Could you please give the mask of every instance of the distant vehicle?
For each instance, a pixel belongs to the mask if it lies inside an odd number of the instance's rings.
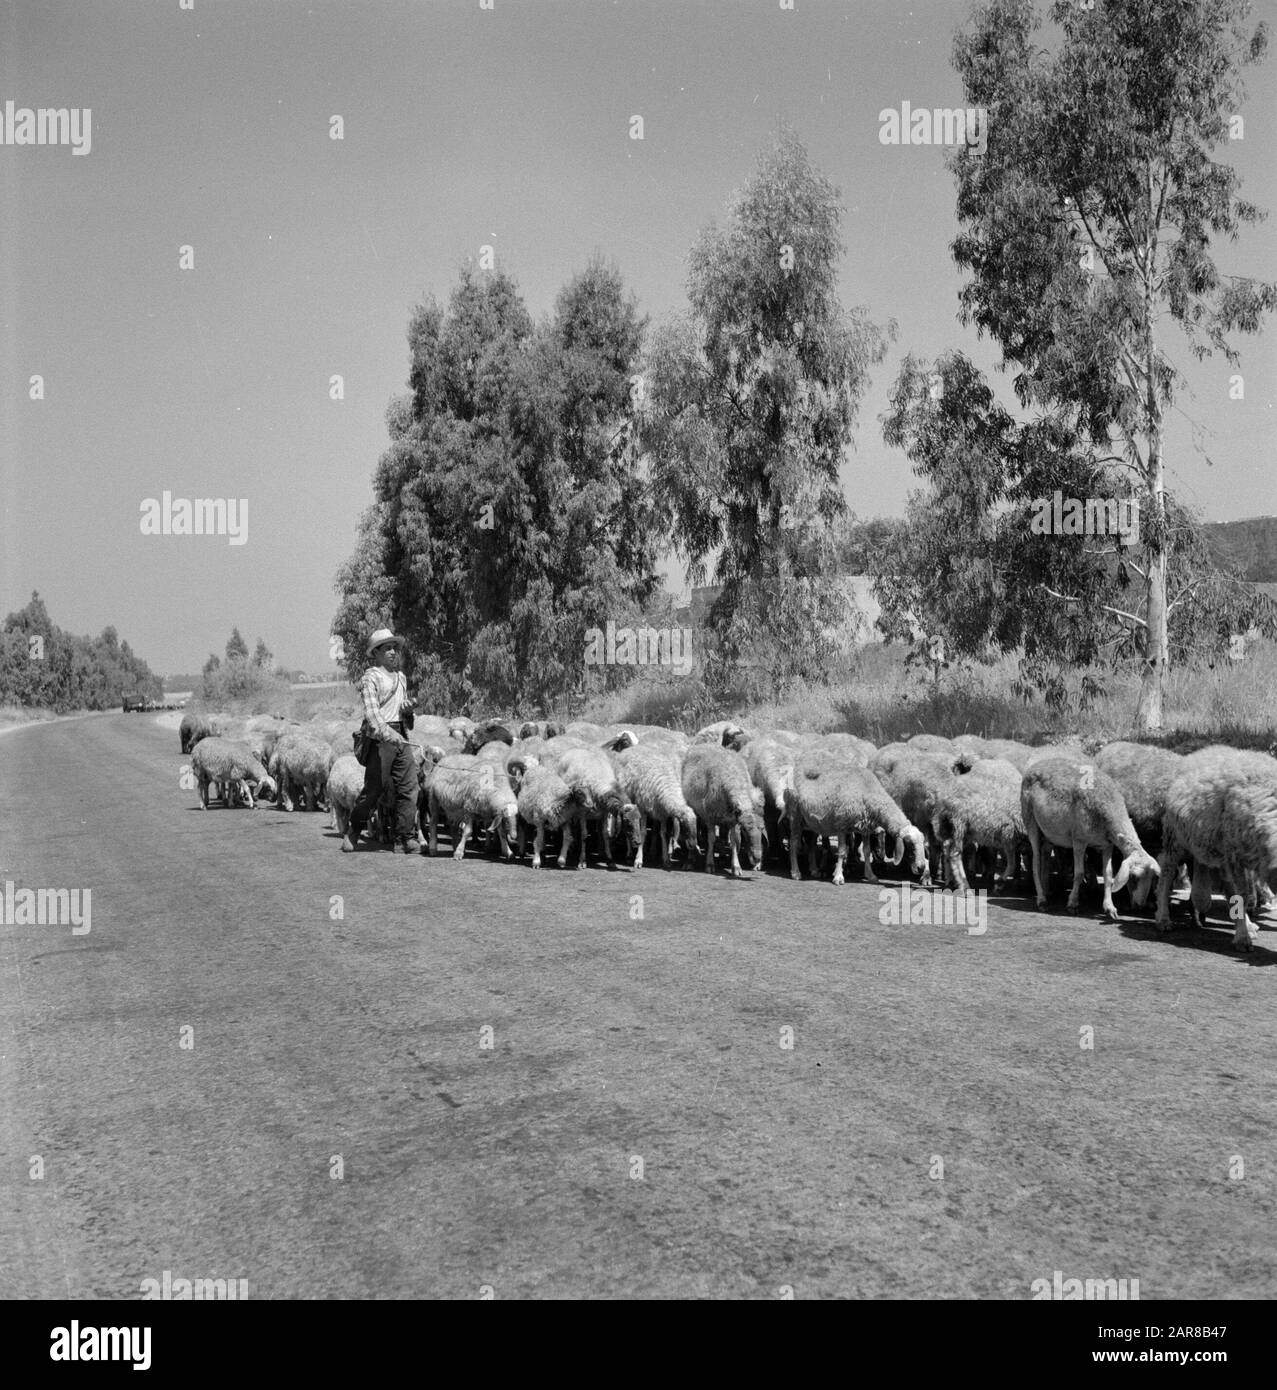
[[[144,697],[139,694],[124,695],[123,702],[123,713],[144,711],[146,704]]]

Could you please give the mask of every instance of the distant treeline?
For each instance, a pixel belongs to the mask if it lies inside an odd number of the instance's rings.
[[[0,704],[19,704],[65,712],[77,709],[104,709],[120,705],[125,694],[139,693],[147,698],[161,698],[162,682],[117,634],[115,627],[107,627],[99,637],[75,636],[54,625],[39,594],[35,593],[24,608],[7,616],[0,631]]]

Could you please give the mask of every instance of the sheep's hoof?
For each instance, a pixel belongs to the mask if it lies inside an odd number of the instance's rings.
[[[537,858],[533,858],[531,862],[530,867],[535,870],[541,868],[541,860]]]
[[[832,882],[835,886],[843,886],[845,881],[843,876],[839,874],[833,877]]]
[[[1248,933],[1243,940],[1235,937],[1233,944],[1235,949],[1241,952],[1249,952],[1253,947],[1253,940]]]
[[[1045,911],[1047,908],[1047,900],[1040,897],[1036,899],[1036,905],[1039,910]]]
[[[802,875],[800,870],[795,869],[791,869],[790,874],[791,880],[796,881],[801,881]]]
[[[1168,933],[1174,929],[1174,924],[1170,918],[1155,918],[1153,925],[1156,930],[1161,933]]]
[[[1206,913],[1194,910],[1192,914],[1194,923],[1199,928],[1204,929],[1207,925],[1208,918]]]
[[[1120,917],[1115,908],[1105,908],[1103,911],[1104,918],[1111,922],[1116,923],[1120,921]]]
[[[1079,904],[1075,901],[1071,900],[1067,903],[1066,908],[1067,912],[1071,915],[1078,915],[1079,911]]]
[[[462,860],[464,856],[464,852],[463,848],[459,846],[452,853],[452,858],[456,861]]]

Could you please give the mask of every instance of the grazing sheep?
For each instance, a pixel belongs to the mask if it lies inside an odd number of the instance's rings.
[[[1119,920],[1111,894],[1133,877],[1137,886],[1158,873],[1158,863],[1144,850],[1129,816],[1120,790],[1112,778],[1090,764],[1059,757],[1037,761],[1026,770],[1021,787],[1021,814],[1032,851],[1033,871],[1039,909],[1047,906],[1046,874],[1043,859],[1044,842],[1073,849],[1074,862],[1073,884],[1068,900],[1068,910],[1076,913],[1084,874],[1085,851],[1089,846],[1100,849],[1104,883],[1103,912],[1111,920]],[[1116,849],[1122,858],[1116,877],[1112,873],[1111,854]]]
[[[291,811],[294,786],[304,795],[307,809],[316,810],[322,798],[334,757],[332,749],[309,734],[289,732],[277,741],[268,765],[272,776],[278,783],[278,808],[283,811]]]
[[[524,774],[517,798],[517,808],[520,821],[518,831],[518,853],[521,858],[524,847],[524,821],[535,828],[535,836],[531,867],[536,869],[541,866],[546,830],[563,827],[580,813],[581,805],[577,793],[551,768],[531,763]],[[559,868],[565,868],[569,841],[565,835],[558,860]]]
[[[1026,837],[1021,801],[1022,776],[1015,765],[1003,759],[978,759],[966,772],[945,781],[934,802],[933,809],[941,840],[949,845],[950,877],[955,886],[965,891],[970,890],[963,860],[963,850],[968,847],[1002,851],[1007,861],[1002,883],[1006,888],[1017,872],[1020,844]],[[994,887],[999,877],[993,869]]]
[[[891,744],[881,749],[870,759],[869,768],[913,825],[922,832],[927,841],[927,852],[920,861],[922,887],[932,886],[933,877],[932,860],[936,861],[935,869],[951,869],[948,840],[942,830],[939,808],[942,798],[952,802],[958,796],[953,784],[959,779],[952,766],[953,752],[917,750],[912,741],[908,744]]]
[[[575,818],[581,838],[577,868],[584,868],[586,835],[589,821],[598,819],[605,858],[609,867],[614,867],[611,843],[611,817],[619,817],[631,847],[638,849],[640,824],[638,809],[624,797],[616,768],[607,752],[599,747],[576,747],[566,750],[553,768],[576,795],[578,810]],[[564,848],[560,858],[564,858],[571,842],[572,824],[570,820],[564,827]]]
[[[604,737],[604,730],[597,724],[585,721],[569,722],[564,729],[563,734],[574,738],[581,739],[593,744],[599,744]]]
[[[274,782],[247,744],[210,736],[201,737],[192,750],[192,768],[197,778],[202,809],[208,810],[210,782],[218,782],[224,805],[232,805],[233,789],[237,787],[246,798],[249,808],[254,807],[253,792],[254,787],[267,785],[274,789]]]
[[[756,804],[756,809],[762,816],[767,843],[774,855],[783,854],[782,833],[788,824],[784,793],[792,784],[794,764],[799,751],[796,745],[767,735],[750,738],[745,743],[739,737],[732,743],[742,745],[736,749],[744,758],[755,793],[761,793],[761,805]]]
[[[719,825],[727,825],[731,856],[730,874],[734,877],[744,877],[738,857],[742,831],[749,835],[753,866],[758,867],[762,861],[762,832],[753,797],[753,788],[746,762],[739,753],[712,742],[694,742],[684,758],[681,769],[681,788],[685,799],[707,832],[705,872],[714,872],[716,832]]]
[[[509,780],[499,764],[467,754],[451,754],[428,766],[423,764],[418,780],[424,776],[429,826],[428,850],[431,857],[437,853],[437,824],[441,814],[450,826],[460,825],[460,834],[455,840],[452,858],[462,860],[466,845],[476,823],[497,831],[503,857],[508,860],[512,854],[510,842],[517,832],[517,801]]]
[[[458,716],[449,721],[447,726],[449,738],[458,746],[463,745],[476,727],[475,722],[463,716]]]
[[[1246,910],[1251,884],[1262,883],[1277,866],[1277,760],[1267,754],[1213,745],[1184,757],[1180,769],[1167,790],[1156,925],[1163,930],[1170,928],[1170,884],[1185,856],[1194,859],[1194,906],[1199,909],[1201,876],[1207,869],[1221,871],[1229,894],[1242,899],[1233,942],[1236,949],[1248,952],[1257,933]]]
[[[785,793],[790,823],[791,878],[800,879],[798,852],[804,828],[816,834],[839,837],[833,880],[838,886],[844,882],[843,867],[854,833],[862,836],[865,880],[877,883],[871,864],[870,837],[879,829],[896,840],[895,852],[889,863],[900,864],[907,842],[919,866],[926,864],[926,845],[922,834],[909,820],[870,769],[847,759],[821,751],[804,753],[795,765],[793,784]],[[809,868],[815,874],[815,852],[813,847]]]
[[[703,743],[722,744],[726,742],[725,736],[740,731],[740,727],[734,720],[719,720],[697,731],[691,740],[693,745]]]
[[[809,736],[803,740],[802,746],[805,751],[828,753],[847,759],[863,767],[867,767],[871,758],[878,751],[872,743],[849,733],[836,732],[826,734]]]
[[[329,772],[326,786],[327,800],[332,813],[335,826],[342,836],[346,835],[350,819],[350,814],[364,786],[365,770],[358,762],[353,753],[346,753],[336,758]]]
[[[1183,767],[1183,756],[1157,747],[1122,741],[1107,743],[1095,757],[1095,765],[1117,783],[1142,844],[1155,856],[1160,855],[1167,794],[1171,784]]]
[[[201,739],[212,736],[218,736],[223,732],[219,721],[210,716],[194,711],[189,711],[184,714],[179,727],[181,750],[182,754],[189,754]]]
[[[655,821],[660,839],[662,863],[668,870],[671,862],[671,829],[681,825],[686,832],[689,845],[696,845],[697,824],[695,815],[682,793],[679,759],[664,748],[644,743],[617,753],[615,761],[622,793],[626,801],[634,804],[639,814],[639,839],[633,869],[641,869],[649,815]]]

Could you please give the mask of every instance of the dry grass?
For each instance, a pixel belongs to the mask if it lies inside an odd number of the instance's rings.
[[[991,665],[954,665],[937,682],[905,663],[903,647],[874,644],[859,651],[837,679],[822,687],[798,687],[783,701],[750,705],[707,703],[698,681],[657,672],[643,674],[627,688],[592,701],[583,717],[603,723],[630,722],[665,724],[691,731],[717,718],[733,716],[745,723],[816,732],[849,730],[880,745],[924,731],[950,736],[968,732],[985,736],[1044,741],[1073,734],[1107,740],[1133,737],[1140,680],[1137,671],[1092,671],[1105,684],[1105,693],[1083,710],[1073,701],[1064,711],[1049,710],[1041,700],[1024,701],[1012,692],[1018,662],[1009,656]],[[1214,667],[1172,668],[1165,681],[1162,742],[1179,749],[1213,741],[1266,748],[1277,742],[1277,643],[1257,638],[1241,662],[1218,661]],[[1072,688],[1076,691],[1082,679],[1078,672]]]

